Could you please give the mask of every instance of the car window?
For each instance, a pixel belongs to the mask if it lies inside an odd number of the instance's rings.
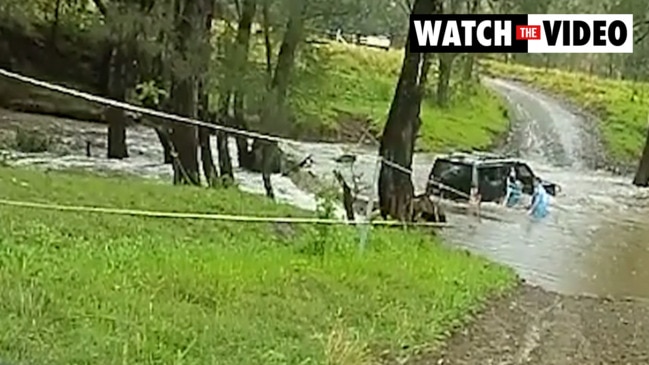
[[[525,164],[521,163],[522,164],[517,164],[516,169],[516,171],[517,177],[522,178],[530,178],[534,177],[534,175],[530,167]]]
[[[482,167],[479,171],[480,179],[485,181],[492,182],[500,182],[504,180],[505,176],[503,173],[503,168],[499,166],[498,167],[494,166],[495,167]]]
[[[469,165],[457,163],[454,163],[450,161],[442,160],[436,160],[430,176],[431,179],[442,180],[442,181],[452,179],[454,180],[459,179],[466,179],[470,181],[472,173],[472,169]]]

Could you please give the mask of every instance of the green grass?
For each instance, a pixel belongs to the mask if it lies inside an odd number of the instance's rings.
[[[0,212],[0,355],[12,363],[61,364],[342,364],[365,364],[363,348],[373,355],[385,350],[397,351],[401,346],[429,345],[443,338],[452,327],[463,322],[487,295],[504,290],[513,284],[513,272],[483,259],[445,248],[429,234],[391,229],[374,229],[370,235],[369,248],[363,255],[356,253],[357,232],[351,228],[278,227],[272,224],[243,224],[47,211],[3,206]],[[209,190],[193,187],[179,188],[131,178],[101,178],[79,173],[46,173],[22,169],[0,168],[0,190],[6,199],[127,208],[279,216],[312,214],[234,190]],[[305,252],[320,236],[328,247],[323,259]]]
[[[298,70],[292,91],[294,106],[303,120],[333,125],[340,121],[339,114],[355,116],[356,119],[371,119],[375,130],[381,131],[386,119],[399,75],[403,54],[403,50],[393,50],[387,51],[369,48],[331,44],[304,51],[308,54],[307,60]],[[470,90],[464,91],[455,83],[451,83],[452,100],[449,108],[438,108],[433,101],[436,81],[435,65],[431,70],[428,88],[429,92],[423,103],[421,112],[422,122],[418,147],[426,151],[435,151],[458,148],[465,149],[485,149],[491,146],[495,139],[508,130],[508,122],[502,100],[484,87],[480,85],[474,85]]]
[[[543,69],[489,61],[486,65],[494,75],[518,79],[565,97],[577,106],[582,107],[598,116],[600,120],[599,129],[610,156],[618,163],[627,164],[631,163],[635,164],[641,155],[647,132],[647,106],[649,102],[649,84],[638,82],[603,78],[582,73],[567,72],[554,69]]]

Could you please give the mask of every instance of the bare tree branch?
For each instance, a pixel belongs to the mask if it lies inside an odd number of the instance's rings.
[[[633,26],[634,28],[642,25],[649,25],[649,20],[643,20],[641,21],[635,22]]]
[[[649,36],[649,30],[645,30],[642,34],[642,35],[635,39],[634,43],[637,44],[641,42]]]
[[[637,44],[641,42],[646,39],[649,35],[649,28],[646,28],[642,33],[640,36],[635,39],[634,43]],[[635,28],[649,25],[649,20],[642,20],[634,23],[633,27]]]
[[[403,3],[398,3],[400,4],[399,8],[403,13],[405,15],[410,15],[410,11],[408,10],[407,5]]]
[[[239,0],[234,0],[235,7],[236,9],[238,19],[239,18],[241,18],[242,14],[242,12],[241,5]]]
[[[402,2],[398,2],[399,5],[402,10],[406,15],[410,15],[412,7],[412,4],[410,0],[403,0]]]
[[[106,17],[107,13],[107,8],[104,3],[100,0],[93,0],[93,1],[95,5],[103,16]]]

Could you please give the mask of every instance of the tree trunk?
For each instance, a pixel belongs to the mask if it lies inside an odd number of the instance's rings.
[[[211,130],[206,127],[199,127],[199,142],[201,159],[203,171],[207,184],[212,187],[216,185],[218,178],[218,173],[215,167],[211,147]],[[209,108],[209,97],[202,82],[199,86],[199,110],[198,115],[200,120],[205,121],[216,122],[210,117]]]
[[[197,151],[198,153],[198,143],[197,128],[191,125],[180,123],[173,123],[171,136],[171,140],[175,154],[174,173],[174,184],[200,184],[200,177]],[[174,81],[171,92],[171,96],[174,107],[174,112],[179,115],[191,118],[196,118],[196,81],[192,78],[186,78],[179,81]]]
[[[162,54],[157,54],[153,56],[146,54],[138,58],[138,66],[139,64],[138,76],[140,80],[154,80],[158,87],[163,86],[172,79],[169,65],[166,63]],[[142,117],[151,121],[149,125],[153,126],[153,128],[163,149],[163,164],[173,164],[172,152],[172,145],[170,137],[171,133],[171,125],[169,120],[165,118],[153,117]],[[155,110],[160,110],[169,113],[175,112],[171,106],[170,99],[164,95],[157,95],[157,98],[152,95],[141,100],[144,107]],[[161,44],[167,41],[160,35],[157,40]]]
[[[236,41],[236,63],[239,78],[244,78],[248,70],[247,66],[252,22],[256,12],[257,4],[257,0],[244,0],[242,6],[242,11],[238,26]],[[235,88],[233,105],[234,117],[234,124],[239,128],[244,130],[248,129],[245,119],[245,113],[244,100],[245,96],[241,82]],[[236,139],[239,167],[246,169],[250,169],[252,165],[249,142],[247,137],[239,135]],[[264,1],[264,8],[267,13],[268,1]],[[264,18],[264,27],[269,26],[266,23],[267,19]],[[264,13],[265,18],[268,15]],[[271,42],[268,38],[266,41]]]
[[[272,45],[270,37],[270,27],[269,4],[270,0],[266,0],[263,5],[262,12],[262,20],[265,48],[266,64],[267,80],[269,86],[272,78]]]
[[[415,193],[410,174],[390,165],[395,164],[409,171],[411,170],[415,139],[421,122],[419,115],[426,77],[430,63],[430,56],[410,51],[410,42],[408,37],[401,71],[382,136],[379,152],[381,157],[388,162],[382,162],[378,183],[379,201],[381,216],[386,220],[388,216],[401,221],[412,221],[412,200]],[[413,14],[439,14],[441,9],[441,0],[416,0],[413,6]]]
[[[57,48],[58,46],[58,33],[60,21],[61,0],[56,0],[54,12],[54,15],[51,27],[51,41],[54,47]]]
[[[286,31],[283,38],[278,55],[277,62],[273,79],[271,83],[271,87],[277,104],[282,110],[285,104],[285,99],[288,92],[289,82],[295,59],[295,54],[302,34],[305,17],[304,15],[305,3],[298,0],[296,4],[292,6],[296,8],[291,13],[287,24]]]
[[[173,147],[171,142],[170,135],[170,131],[164,126],[160,126],[154,129],[163,148],[163,164],[169,164],[173,163],[172,152]]]
[[[128,154],[126,142],[126,116],[123,109],[108,106],[105,115],[108,124],[107,149],[107,157],[111,159],[120,159],[127,158]],[[109,74],[107,92],[109,98],[119,101],[125,101],[126,97],[126,64],[127,60],[124,52],[120,45],[112,48],[111,53]]]
[[[334,171],[335,176],[342,188],[343,194],[343,204],[346,214],[347,219],[350,223],[355,221],[355,215],[353,207],[354,199],[352,192],[352,190],[345,180],[341,173],[338,171]]]
[[[270,131],[270,125],[278,123],[283,123],[285,119],[285,103],[288,91],[290,76],[294,63],[296,50],[302,34],[305,17],[306,2],[298,0],[293,2],[291,9],[287,26],[278,55],[275,71],[271,84],[271,86],[266,98],[262,115],[262,123],[267,127],[266,130]],[[263,145],[262,150],[262,175],[267,197],[274,198],[270,176],[272,172],[274,152],[277,150],[277,142],[262,141]]]
[[[192,57],[196,57],[197,44],[202,43],[198,40],[204,37],[204,19],[201,14],[204,6],[201,2],[194,0],[185,0],[178,4],[176,19],[176,49],[178,53],[178,61],[183,63],[185,67],[179,67],[180,71],[175,72],[173,79],[170,97],[172,101],[173,109],[176,114],[190,118],[197,118],[197,75],[204,69],[196,70],[190,66]],[[200,178],[198,158],[198,132],[195,126],[182,123],[172,123],[171,141],[176,154],[174,166],[174,184],[200,184]]]
[[[272,169],[272,156],[275,150],[274,146],[274,142],[262,141],[262,151],[263,155],[262,160],[262,174],[263,184],[266,192],[266,196],[271,199],[275,198],[270,176]]]
[[[217,141],[218,159],[220,173],[220,177],[225,177],[233,181],[234,178],[232,168],[231,158],[228,146],[228,135],[222,131],[217,131],[216,134]],[[219,112],[218,114],[223,124],[227,124],[229,108],[231,97],[231,93],[227,90],[221,97]]]
[[[642,156],[640,160],[638,168],[634,178],[633,183],[636,186],[645,187],[649,186],[649,128],[647,132],[646,140]]]
[[[211,187],[216,186],[218,179],[218,173],[214,164],[211,148],[211,140],[210,138],[211,134],[209,129],[203,127],[199,129],[199,143],[200,147],[201,157],[202,166],[205,177],[207,184]],[[204,121],[206,119],[200,118]]]
[[[239,135],[236,138],[238,157],[238,161],[239,167],[248,170],[252,169],[253,163],[251,151],[248,137]],[[234,112],[234,125],[241,129],[247,130],[247,124],[245,120],[244,109],[244,97],[242,91],[236,91],[234,98],[233,106]]]
[[[468,81],[469,81],[473,80],[474,76],[475,55],[473,54],[468,54],[464,64],[463,80]]]
[[[214,164],[213,156],[211,146],[211,130],[202,126],[199,130],[199,144],[201,152],[201,158],[203,170],[208,186],[215,186],[218,178],[218,173]],[[207,73],[209,69],[209,60],[204,60],[204,73],[199,84],[199,119],[213,123],[216,123],[216,118],[211,118],[211,114],[209,108],[209,95],[207,89]],[[202,31],[204,38],[204,42],[209,54],[213,53],[209,40],[211,39],[212,23],[214,15],[214,1],[210,0],[203,0],[202,15],[205,17]]]
[[[171,140],[172,128],[172,124],[166,119],[155,117],[151,119],[154,121],[156,127],[154,128],[163,149],[163,164],[172,164],[174,160],[172,154],[174,147]],[[174,109],[171,104],[171,99],[166,99],[158,105],[148,100],[144,103],[145,107],[153,109],[159,108],[163,111],[169,113],[174,113]]]
[[[437,105],[441,107],[447,107],[449,103],[450,96],[449,96],[451,73],[452,75],[452,66],[455,56],[454,54],[439,54],[439,77],[437,86],[436,99]]]
[[[99,84],[102,88],[101,90],[104,96],[108,97],[110,85],[111,75],[113,52],[114,49],[111,43],[106,43],[102,49],[101,61],[100,65],[100,70],[98,73]]]

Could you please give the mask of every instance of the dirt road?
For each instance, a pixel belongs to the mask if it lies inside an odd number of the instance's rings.
[[[645,297],[649,286],[643,278],[648,268],[646,239],[631,239],[630,230],[618,225],[624,216],[632,216],[638,213],[631,208],[631,201],[647,209],[638,191],[625,182],[610,183],[611,178],[602,173],[598,179],[593,168],[601,166],[604,159],[597,135],[582,117],[570,111],[559,102],[516,83],[496,81],[492,86],[508,98],[515,119],[509,145],[509,152],[516,152],[525,159],[548,165],[554,176],[566,176],[565,182],[574,186],[570,197],[561,198],[576,206],[583,205],[585,216],[577,220],[578,210],[573,210],[559,219],[573,218],[569,223],[573,225],[580,220],[585,227],[596,223],[593,217],[602,214],[618,221],[605,224],[612,233],[604,240],[596,234],[589,238],[583,231],[584,244],[564,236],[581,236],[577,233],[560,235],[546,227],[536,239],[535,245],[526,249],[530,256],[544,254],[551,247],[563,254],[547,254],[557,265],[588,272],[589,279],[573,285],[558,285],[557,289],[569,292],[591,291],[601,297],[559,294],[523,283],[506,296],[492,300],[469,326],[456,332],[441,350],[412,360],[411,364],[485,365],[489,364],[536,365],[643,364],[649,364],[649,299],[620,299],[624,294]],[[608,207],[616,205],[627,210],[616,213],[598,209],[592,198],[592,196],[609,197],[614,204],[603,204]],[[574,247],[582,247],[587,254],[599,256],[596,264],[580,269],[580,255],[574,255]],[[577,282],[568,271],[549,269],[554,272],[556,281]],[[626,200],[615,197],[614,189],[626,191]],[[519,254],[514,260],[520,262],[533,262],[535,258],[522,259]],[[521,246],[521,242],[514,239],[508,246]],[[609,294],[618,299],[605,298]],[[634,246],[641,250],[634,253]]]
[[[456,333],[441,351],[414,359],[410,364],[417,365],[429,364],[466,365],[510,364],[515,365],[548,365],[649,364],[649,303],[644,301],[619,300],[615,301],[605,299],[560,295],[522,284],[519,288],[505,297],[495,299],[475,320],[470,326]]]

